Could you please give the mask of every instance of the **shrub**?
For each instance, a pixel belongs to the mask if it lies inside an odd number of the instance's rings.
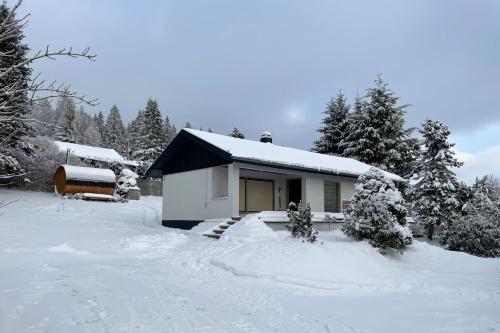
[[[412,236],[411,231],[406,224],[407,209],[404,206],[404,202],[399,192],[392,181],[385,177],[382,171],[372,167],[368,172],[360,176],[352,199],[346,215],[346,220],[342,229],[345,234],[350,237],[357,240],[368,240],[371,245],[379,249],[381,253],[386,253],[388,249],[394,249],[402,253],[412,241]]]
[[[291,223],[286,225],[286,227],[291,233],[293,237],[300,238],[304,241],[307,241],[312,243],[316,241],[318,233],[313,227],[311,209],[309,205],[307,205],[304,207],[300,205],[298,207],[295,203],[291,202],[287,211],[287,215]]]

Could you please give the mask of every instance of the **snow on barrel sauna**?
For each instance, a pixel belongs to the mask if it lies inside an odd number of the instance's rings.
[[[65,195],[82,194],[82,199],[107,200],[113,200],[112,196],[114,192],[116,184],[116,178],[114,172],[109,169],[104,169],[66,165],[62,165],[57,168],[54,177],[54,185],[56,194],[63,196]]]

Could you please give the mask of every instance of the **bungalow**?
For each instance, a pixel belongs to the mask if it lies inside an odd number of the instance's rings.
[[[146,172],[149,177],[163,177],[163,205],[162,222],[163,226],[190,229],[206,219],[228,218],[261,211],[285,211],[290,202],[302,202],[310,204],[312,211],[341,213],[348,206],[354,190],[354,185],[359,175],[367,171],[371,166],[353,159],[320,154],[273,144],[271,135],[266,131],[262,136],[260,142],[242,139],[191,129],[182,129],[179,133]],[[402,180],[399,176],[386,172],[387,177],[397,181]]]

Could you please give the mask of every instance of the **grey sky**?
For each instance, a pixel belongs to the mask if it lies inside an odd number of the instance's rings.
[[[494,1],[252,1],[170,1],[26,0],[23,10],[33,13],[27,33],[28,41],[33,48],[46,45],[83,47],[90,45],[99,56],[95,63],[67,60],[58,61],[57,67],[50,61],[37,64],[35,69],[43,72],[45,78],[69,81],[78,91],[100,99],[101,104],[97,109],[107,113],[112,104],[117,104],[126,120],[130,120],[145,104],[148,97],[157,98],[162,111],[180,128],[188,120],[196,127],[202,126],[224,134],[236,125],[250,138],[255,138],[264,130],[272,131],[276,143],[309,149],[315,137],[325,102],[341,88],[351,100],[358,91],[362,94],[380,72],[404,103],[412,104],[408,114],[408,125],[415,126],[428,117],[444,120],[453,131],[458,150],[474,154],[500,146],[500,10],[500,2]]]

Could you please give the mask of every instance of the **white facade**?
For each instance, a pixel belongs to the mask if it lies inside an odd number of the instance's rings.
[[[228,165],[164,175],[163,185],[163,220],[169,221],[198,221],[216,218],[226,218],[240,215],[240,179],[272,181],[272,206],[274,211],[283,211],[287,209],[288,193],[288,180],[300,180],[302,202],[309,203],[313,211],[324,211],[325,207],[324,203],[325,199],[324,188],[325,181],[335,182],[338,186],[338,206],[341,211],[343,201],[350,201],[354,191],[355,178],[326,175],[236,163],[232,163]]]

